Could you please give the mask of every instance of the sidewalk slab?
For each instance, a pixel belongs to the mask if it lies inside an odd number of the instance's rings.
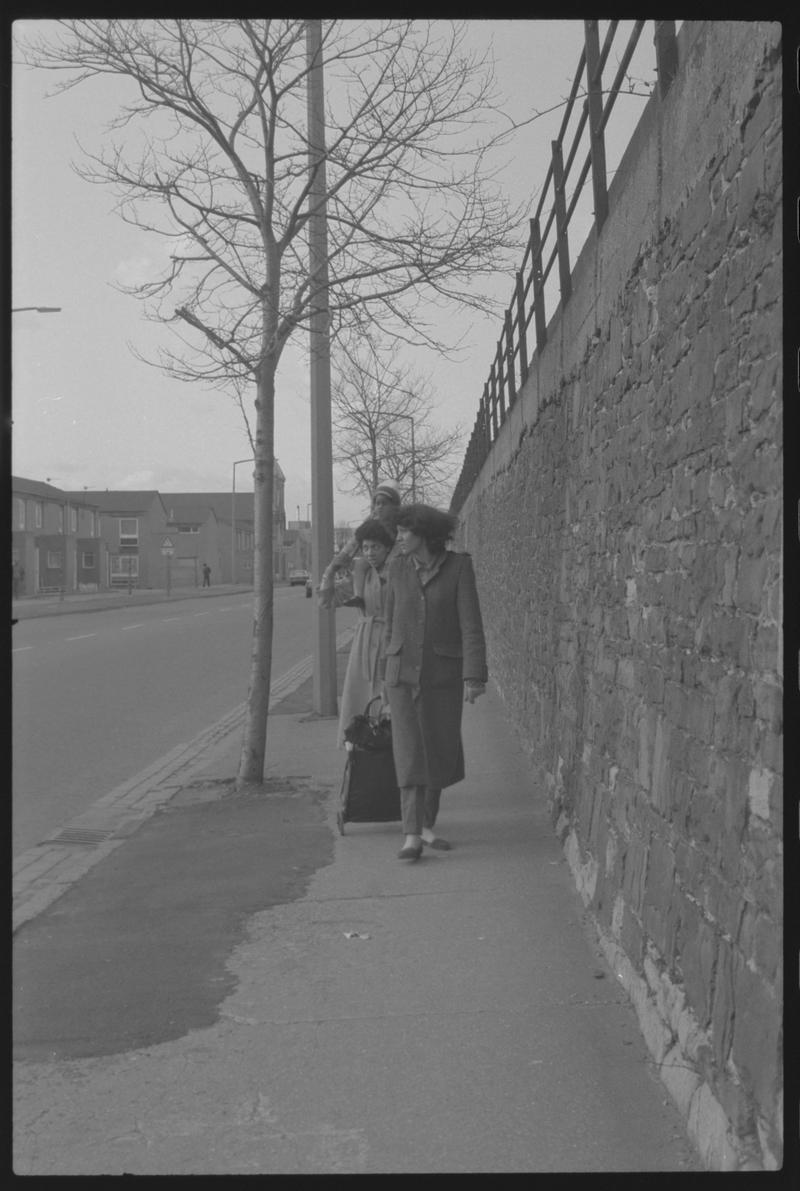
[[[493,692],[463,710],[467,780],[444,792],[438,830],[454,844],[451,853],[426,853],[417,865],[398,861],[399,824],[348,824],[342,837],[335,828],[337,797],[345,755],[335,748],[336,720],[301,712],[270,716],[267,787],[273,810],[314,802],[327,830],[328,850],[297,896],[247,914],[245,935],[231,942],[212,1020],[168,1041],[100,1057],[16,1063],[15,1171],[19,1174],[441,1173],[679,1171],[701,1168],[677,1112],[654,1073],[634,1011],[589,932],[541,792],[534,789],[526,759],[506,723],[500,698]],[[191,856],[192,834],[220,830],[235,799],[201,802],[187,815],[172,811],[173,825],[185,824],[184,851]],[[208,891],[228,882],[243,853],[219,847],[201,870]],[[123,844],[116,856],[158,844],[157,817]],[[220,754],[195,780],[220,783],[226,764]]]

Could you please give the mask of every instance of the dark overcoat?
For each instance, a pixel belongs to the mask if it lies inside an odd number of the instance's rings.
[[[468,554],[448,551],[438,571],[423,585],[411,557],[401,555],[393,559],[388,569],[383,650],[386,688],[391,709],[394,759],[399,786],[425,785],[439,790],[464,779],[461,721],[464,697],[463,680],[487,681],[485,641],[472,561]]]

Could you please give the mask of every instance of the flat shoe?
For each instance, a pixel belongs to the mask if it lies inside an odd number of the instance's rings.
[[[436,850],[440,850],[444,851],[451,850],[452,845],[450,843],[443,839],[437,837],[430,841],[423,839],[422,844],[426,846],[430,847]]]
[[[420,857],[422,853],[422,845],[417,846],[407,846],[402,848],[398,853],[398,858],[405,860],[410,860],[417,861]]]

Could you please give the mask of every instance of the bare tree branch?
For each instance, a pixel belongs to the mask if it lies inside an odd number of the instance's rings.
[[[238,780],[261,781],[263,775],[272,635],[272,514],[275,378],[282,353],[291,336],[307,326],[322,297],[309,270],[308,231],[313,190],[307,128],[307,21],[276,19],[71,19],[56,21],[57,37],[35,35],[18,46],[23,62],[58,72],[57,93],[108,75],[119,82],[120,102],[101,147],[84,153],[80,176],[112,189],[120,218],[165,240],[164,266],[125,291],[141,299],[146,316],[165,323],[175,335],[151,362],[181,379],[232,389],[243,413],[245,392],[254,392],[252,421],[245,419],[255,459],[256,548],[254,561],[255,623],[246,734]],[[524,209],[512,210],[494,178],[490,154],[509,139],[488,58],[466,53],[463,22],[370,19],[324,22],[322,45],[326,86],[325,206],[329,249],[327,299],[333,338],[346,345],[348,334],[449,349],[445,311],[457,305],[492,311],[485,280],[511,271],[521,244]],[[387,363],[377,348],[359,362],[343,348],[341,384],[341,416],[360,439],[338,441],[356,483],[372,487],[378,463],[408,488],[411,474],[407,416],[415,419],[414,479],[431,499],[448,480],[453,439],[430,425],[426,384]],[[370,389],[357,388],[357,362]]]

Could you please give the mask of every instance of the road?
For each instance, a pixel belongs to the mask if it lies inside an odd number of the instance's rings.
[[[176,599],[157,604],[22,620],[14,627],[12,664],[13,778],[13,855],[35,845],[90,806],[98,798],[216,722],[246,698],[252,625],[252,597],[246,593],[204,600]],[[312,605],[301,588],[280,587],[275,590],[274,680],[310,653]],[[341,610],[336,630],[346,627],[353,613]]]

